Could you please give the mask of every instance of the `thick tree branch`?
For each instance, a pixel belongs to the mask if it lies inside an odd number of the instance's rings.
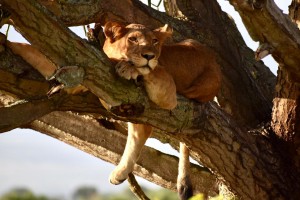
[[[150,200],[145,194],[139,185],[134,176],[131,172],[128,176],[128,182],[130,186],[129,185],[130,190],[134,193],[139,200]]]
[[[289,15],[293,22],[295,22],[297,25],[299,29],[300,26],[300,9],[299,11],[300,1],[298,0],[292,0],[292,2],[290,6],[289,7]]]
[[[176,20],[150,8],[138,1],[128,0],[122,2],[122,6],[118,6],[118,0],[107,1],[105,0],[99,0],[89,1],[90,5],[88,9],[83,4],[76,2],[67,2],[62,5],[57,1],[52,1],[46,4],[41,0],[41,2],[63,21],[70,25],[76,23],[82,15],[78,10],[82,11],[80,7],[85,8],[85,18],[94,19],[102,24],[109,19],[116,19],[127,22],[141,23],[153,27],[157,27],[163,24],[168,23],[174,28],[176,41],[185,38],[193,38],[213,48],[218,54],[219,58],[219,62],[223,70],[223,85],[220,94],[218,95],[220,103],[227,112],[240,122],[248,125],[255,126],[263,121],[270,121],[271,101],[273,97],[273,90],[275,82],[275,78],[265,65],[254,60],[254,53],[246,45],[232,20],[230,20],[226,14],[222,12],[219,5],[215,2],[201,2],[197,1],[191,5],[197,10],[198,14],[194,21],[184,21]],[[74,9],[76,3],[79,9]],[[202,9],[207,9],[201,12],[200,5]],[[84,23],[89,23],[92,21],[87,21]],[[193,31],[190,30],[193,26]]]
[[[282,63],[288,72],[290,77],[293,81],[300,82],[300,71],[299,67],[300,59],[299,55],[300,51],[300,33],[298,29],[295,24],[291,21],[287,15],[283,14],[281,10],[276,5],[273,0],[268,0],[258,1],[254,4],[251,4],[252,1],[242,0],[230,0],[230,2],[235,8],[239,13],[245,25],[253,40],[258,41],[261,43],[267,43],[271,45],[274,49],[272,54],[274,58],[278,63]]]
[[[272,127],[275,133],[282,139],[289,142],[289,151],[285,153],[292,157],[296,166],[300,166],[299,156],[300,142],[300,123],[299,119],[300,113],[299,105],[300,99],[300,69],[299,67],[300,59],[299,55],[300,51],[300,32],[296,25],[277,7],[273,0],[256,1],[230,0],[231,3],[240,14],[250,34],[255,41],[259,41],[261,44],[266,43],[272,47],[272,54],[273,56],[279,64],[278,75],[276,89],[276,96],[273,101]],[[297,12],[295,9],[291,16],[293,20],[297,20]],[[297,3],[293,1],[296,9]]]
[[[51,98],[50,99],[46,97],[44,98],[32,100],[15,100],[15,103],[11,104],[8,106],[0,108],[0,132],[5,132],[19,127],[20,126],[28,124],[34,120],[39,118],[54,111],[67,111],[71,110],[75,112],[82,113],[89,113],[92,115],[97,116],[104,115],[108,116],[110,115],[101,104],[96,96],[88,92],[76,95],[68,95],[64,93],[58,94]],[[32,84],[33,88],[37,85],[33,85]]]
[[[6,107],[0,108],[0,132],[4,132],[17,128],[22,125],[30,122],[46,114],[50,113],[53,109],[54,104],[50,101],[46,99],[41,99],[43,100],[34,100],[29,102],[23,101],[17,102],[9,107]]]
[[[126,143],[126,136],[113,130],[108,130],[103,127],[95,120],[91,118],[64,112],[54,112],[33,122],[29,127],[33,129],[65,142],[86,152],[116,165],[119,161]],[[178,162],[178,158],[164,154],[158,151],[148,147],[144,147],[140,158],[135,167],[135,173],[140,176],[148,180],[161,186],[172,190],[176,190],[176,178]],[[216,194],[216,180],[212,174],[199,166],[193,165],[191,170],[192,172],[192,181],[195,187],[195,190],[199,192],[204,192],[210,195]],[[155,162],[152,161],[155,157]]]
[[[0,89],[13,94],[21,98],[30,99],[29,102],[23,102],[7,107],[0,108],[0,118],[1,124],[0,132],[10,130],[19,126],[28,126],[28,123],[44,115],[56,110],[71,110],[76,112],[87,113],[98,116],[101,114],[109,117],[110,115],[101,105],[97,97],[88,92],[78,95],[67,95],[63,93],[56,95],[49,99],[45,95],[48,90],[39,90],[41,84],[45,84],[46,88],[50,88],[48,83],[43,80],[40,80],[40,76],[20,58],[12,54],[4,57],[11,60],[1,59],[3,65],[0,66],[1,77],[0,81],[11,81],[0,84]],[[57,138],[85,151],[115,164],[117,163],[123,151],[125,145],[126,139],[115,131],[109,131],[99,125],[94,119],[61,112],[56,112],[56,114],[51,114],[34,122],[36,130],[45,132],[51,136]],[[172,174],[177,172],[177,167],[178,159],[161,153],[153,149],[146,148],[145,152],[146,156],[139,163],[143,163],[142,171],[139,171],[139,175],[149,180],[172,190],[176,190],[176,175]],[[208,171],[197,166],[193,166],[193,181],[196,191],[209,195],[213,195],[217,194],[217,184],[214,176]],[[165,171],[157,168],[153,162],[153,158],[157,159],[158,163],[163,163]],[[102,149],[101,154],[91,151],[90,149]],[[7,51],[3,52],[0,56],[6,55],[11,52],[7,49]],[[112,158],[106,154],[116,154],[117,158]],[[30,91],[28,91],[27,82],[30,82]],[[27,75],[20,76],[25,70]],[[151,172],[143,173],[148,170],[148,164]],[[17,67],[16,70],[5,71]],[[27,113],[27,115],[19,115],[19,113]],[[88,123],[89,129],[85,129]],[[70,131],[67,127],[73,127]],[[171,168],[165,167],[170,164]],[[113,143],[117,144],[110,147]],[[38,100],[34,99],[44,97]],[[91,140],[92,144],[87,142]],[[74,142],[75,138],[78,143]],[[100,130],[101,135],[98,135]],[[18,62],[20,64],[15,66]],[[112,137],[111,132],[114,133]],[[164,176],[161,178],[157,177]]]
[[[97,149],[99,144],[103,151],[101,151],[100,158],[112,163],[116,164],[119,160],[126,142],[125,138],[116,133],[112,137],[103,127],[99,129],[99,124],[91,119],[83,118],[79,116],[70,114],[58,113],[50,122],[46,120],[35,121],[33,124],[38,123],[39,131],[43,130],[47,130],[48,135],[52,131],[52,136],[58,138],[63,141],[67,140],[70,144],[95,155],[95,152],[91,152],[90,148]],[[93,113],[97,112],[101,113],[101,106],[97,98],[89,94],[84,94],[75,96],[57,95],[51,99],[33,100],[29,102],[8,107],[0,108],[0,112],[1,124],[5,123],[11,129],[21,125],[25,125],[40,116],[55,110],[71,110],[81,112]],[[141,163],[143,163],[142,171],[139,170],[139,175],[143,177],[148,176],[148,180],[152,181],[169,189],[176,190],[176,175],[172,174],[177,172],[177,167],[178,159],[160,153],[146,148],[145,152],[148,156],[142,159]],[[9,86],[1,83],[1,88],[7,91],[23,97],[37,97],[42,94],[38,89],[41,82],[27,77],[20,77],[13,73],[8,72],[1,76],[1,80],[7,80],[7,74],[11,81]],[[208,195],[215,195],[217,192],[216,179],[207,171],[195,166],[193,168],[195,189],[199,192],[207,192]],[[165,166],[166,171],[162,171],[154,165],[152,160],[158,156],[158,163],[165,163],[164,165],[171,165],[171,169]],[[31,85],[31,93],[24,95],[24,91],[26,91],[26,84],[20,84],[19,87],[17,83],[30,81]],[[63,135],[59,137],[53,133],[66,133],[69,131],[74,135]],[[84,137],[82,143],[79,138],[75,140],[79,143],[73,143],[77,134]],[[93,141],[94,145],[85,142],[87,137]],[[107,157],[107,154],[117,154],[116,158]],[[119,147],[117,149],[115,145],[107,149],[104,148],[109,146],[114,143]],[[147,172],[147,165],[153,166],[149,169],[155,171]],[[70,120],[77,125],[74,128],[74,124],[66,125]],[[73,127],[72,131],[67,130],[63,130],[67,127]],[[0,131],[6,131],[8,127],[2,127]],[[69,118],[71,116],[78,120],[75,122]],[[86,124],[89,124],[90,130],[86,130]],[[97,141],[105,142],[106,146],[104,146]],[[101,138],[98,134],[99,131],[103,133]],[[29,115],[18,115],[25,112]],[[8,117],[11,116],[19,116],[22,118]],[[55,122],[59,123],[59,127],[56,126]],[[19,66],[21,71],[24,66]],[[90,135],[93,130],[94,136]],[[161,176],[162,174],[164,178],[157,178]],[[91,123],[95,125],[91,128]],[[200,174],[203,178],[199,179]],[[102,154],[106,155],[104,159]],[[51,123],[50,127],[46,126]],[[158,171],[158,175],[154,172]],[[5,65],[0,66],[5,68]],[[26,71],[30,74],[32,72]],[[54,114],[50,114],[52,117]]]
[[[16,25],[19,27],[23,35],[49,57],[60,66],[71,65],[76,65],[84,68],[86,74],[84,82],[82,84],[91,90],[95,94],[103,99],[112,106],[119,105],[122,103],[138,105],[144,105],[145,109],[143,114],[144,118],[139,118],[142,122],[151,123],[155,126],[159,125],[154,121],[157,116],[156,111],[160,113],[161,118],[165,123],[170,125],[168,131],[175,132],[186,126],[190,126],[191,122],[187,124],[185,119],[191,118],[192,110],[183,110],[181,106],[178,106],[171,115],[168,111],[151,106],[145,93],[141,88],[138,88],[124,80],[116,79],[116,77],[112,72],[113,68],[111,64],[104,53],[96,50],[57,22],[47,11],[41,12],[44,8],[41,8],[39,4],[34,1],[15,1],[13,2],[4,0],[3,2],[12,12],[12,16]],[[195,105],[189,101],[182,99],[182,106],[186,105],[191,108]],[[40,32],[42,26],[47,35],[42,35]],[[35,13],[35,16],[27,15],[24,13]],[[26,21],[31,21],[31,23],[23,23]],[[48,35],[51,31],[53,34]],[[23,10],[22,13],[19,9]]]
[[[238,193],[245,194],[246,189],[241,187],[238,182],[232,181],[231,183],[230,177],[235,177],[236,170],[240,169],[239,176],[245,183],[250,181],[254,182],[257,178],[264,181],[261,186],[268,182],[274,191],[277,189],[272,186],[278,182],[272,176],[268,177],[266,172],[260,177],[254,176],[250,178],[247,174],[251,173],[254,168],[253,163],[260,163],[256,170],[267,169],[266,165],[270,165],[262,160],[266,157],[270,158],[274,156],[271,160],[281,160],[273,153],[272,146],[265,145],[269,143],[265,139],[257,136],[254,137],[236,128],[237,126],[228,116],[224,116],[217,107],[210,104],[205,104],[201,105],[195,105],[192,117],[193,121],[186,123],[192,123],[192,128],[176,135],[169,134],[171,140],[176,141],[176,138],[184,142],[191,147],[193,156],[197,160],[209,167],[218,174],[223,176],[233,188],[238,188]],[[80,131],[75,134],[80,134],[83,139],[100,137],[90,135],[91,131],[87,131],[83,125],[84,130],[75,127],[74,124],[82,124],[78,122],[65,126],[65,121],[63,117],[57,117],[43,125],[46,129],[46,124],[51,124],[51,127],[55,127],[60,130],[64,130],[63,127],[70,127]],[[229,170],[232,166],[226,162],[227,168],[225,169],[221,167],[225,165],[223,162],[225,160],[219,160],[220,157],[228,157],[236,164],[234,169]],[[278,175],[276,170],[284,169],[279,162],[271,172]],[[160,123],[160,127],[165,128],[171,125],[159,121],[156,123]],[[146,164],[148,156],[141,157],[141,163]],[[247,162],[239,160],[246,154]],[[77,147],[86,148],[81,142],[79,146],[71,143]],[[220,144],[227,144],[221,148],[222,153],[219,152]],[[59,122],[61,127],[54,126],[55,122]],[[268,148],[266,149],[254,150],[260,147]],[[203,127],[203,131],[198,132],[200,127]],[[256,161],[258,157],[262,159],[261,161]],[[34,89],[34,84],[32,85],[33,91],[38,91]],[[281,177],[285,174],[278,173],[281,175],[277,178]],[[256,183],[257,188],[261,183]],[[285,191],[285,189],[280,188],[280,191]],[[262,146],[261,142],[267,142]],[[122,150],[121,148],[118,153],[121,154]],[[255,193],[259,196],[264,194]],[[188,108],[183,105],[184,110]],[[75,104],[72,109],[76,109]],[[15,78],[17,83],[19,79]],[[87,124],[86,120],[83,124]],[[112,142],[108,142],[110,146]],[[274,195],[278,195],[275,191]],[[92,126],[89,122],[89,127]],[[268,155],[263,155],[268,152]],[[243,184],[247,187],[249,185]],[[65,132],[71,132],[65,130]],[[116,148],[115,146],[110,148]],[[250,196],[255,194],[249,194]],[[268,172],[270,173],[270,168]]]
[[[248,1],[238,1],[232,0],[231,2],[240,14],[247,28],[253,39],[262,43],[267,43],[273,47],[272,54],[275,59],[280,63],[279,68],[279,74],[276,89],[276,98],[274,99],[273,116],[273,128],[277,135],[288,141],[294,141],[297,149],[300,143],[297,142],[300,132],[300,124],[299,120],[300,112],[299,108],[300,95],[299,91],[300,85],[300,70],[299,66],[300,40],[300,31],[296,26],[276,5],[273,0],[257,1],[253,5]],[[299,2],[295,0],[290,7],[290,16],[292,20],[297,22],[298,19],[297,10]]]
[[[100,103],[98,98],[94,95],[88,92],[77,95],[67,95],[63,92],[50,98],[46,95],[51,86],[43,77],[18,56],[16,56],[7,49],[0,53],[0,90],[13,95],[15,97],[22,100],[12,105],[6,107],[0,108],[0,132],[7,131],[18,127],[18,126],[26,124],[44,115],[56,110],[72,110],[77,112],[96,113],[107,113]]]
[[[0,90],[6,90],[6,91],[16,95],[21,98],[25,97],[28,99],[34,98],[37,99],[44,97],[47,92],[51,87],[48,82],[45,81],[44,77],[42,77],[40,73],[35,70],[27,63],[20,57],[13,54],[10,49],[3,45],[0,46],[5,50],[0,52]],[[33,87],[30,85],[36,85]]]

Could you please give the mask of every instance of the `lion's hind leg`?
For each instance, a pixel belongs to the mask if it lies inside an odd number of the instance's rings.
[[[178,194],[181,200],[187,200],[191,197],[193,196],[192,184],[191,183],[189,175],[190,162],[189,161],[189,150],[187,146],[184,143],[180,142],[180,149],[179,154],[180,152],[179,159],[178,171],[177,184],[177,188]]]
[[[23,43],[19,43],[7,41],[6,44],[13,52],[15,54],[20,56],[28,63],[42,74],[45,78],[49,78],[50,77],[54,74],[56,70],[56,66],[43,54],[38,50],[31,45]]]

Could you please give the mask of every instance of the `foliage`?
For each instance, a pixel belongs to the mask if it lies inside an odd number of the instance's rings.
[[[178,197],[176,193],[172,191],[164,189],[154,190],[150,190],[143,188],[143,190],[146,194],[151,200],[178,200]],[[129,189],[127,189],[122,192],[117,194],[108,194],[104,196],[104,199],[107,200],[127,200],[131,199],[133,200],[137,199]]]
[[[198,194],[194,196],[189,199],[190,200],[204,200],[204,195],[202,194]]]
[[[128,199],[133,200],[137,199],[132,192],[128,189],[125,190],[121,192],[115,193],[109,193],[103,194],[99,193],[96,188],[88,186],[82,186],[75,190],[75,191],[72,196],[72,200],[130,200]],[[45,195],[39,196],[35,195],[33,192],[27,189],[21,188],[15,188],[17,189],[13,189],[2,196],[2,198],[0,195],[0,200],[54,200],[54,199],[55,198],[43,196]],[[143,188],[147,195],[151,200],[178,200],[178,197],[176,193],[172,191],[164,189],[152,190],[148,190],[150,189]],[[61,199],[57,199],[55,200],[60,200]]]
[[[159,189],[161,190],[156,190],[148,191],[147,196],[148,194],[148,197],[152,200],[178,200],[178,197],[177,193],[170,191],[171,190]]]
[[[0,196],[0,200],[47,200],[50,199],[45,196],[36,196],[34,193],[27,189],[23,188],[17,188],[8,192],[1,197]]]
[[[76,190],[73,195],[73,199],[76,200],[100,200],[102,199],[99,193],[98,193],[96,188],[87,186],[83,186],[85,187],[81,187]]]

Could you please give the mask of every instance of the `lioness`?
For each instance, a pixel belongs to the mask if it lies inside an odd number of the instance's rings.
[[[206,102],[212,100],[219,91],[221,83],[221,74],[219,66],[216,62],[215,54],[212,50],[194,40],[186,40],[179,43],[168,45],[163,45],[165,39],[172,35],[172,30],[168,25],[154,30],[149,29],[143,25],[139,24],[132,24],[125,26],[116,22],[109,22],[104,26],[104,31],[106,38],[103,49],[109,58],[119,62],[116,66],[117,73],[122,77],[128,79],[136,79],[139,75],[143,77],[145,87],[149,97],[152,101],[162,108],[168,109],[172,109],[177,105],[176,96],[176,91],[188,98],[194,99],[200,102]],[[110,176],[110,182],[114,184],[119,184],[127,178],[129,173],[133,171],[133,167],[137,160],[142,147],[151,133],[152,127],[147,125],[128,123],[128,136],[126,146],[123,155],[119,164]],[[189,187],[188,169],[186,169],[189,165],[189,151],[185,145],[181,142],[180,147],[180,159],[177,186],[181,199],[188,199],[192,193]]]
[[[200,102],[206,102],[212,100],[219,90],[221,82],[221,73],[213,51],[209,48],[193,40],[186,40],[179,43],[167,45],[163,45],[164,41],[172,35],[172,30],[168,25],[154,30],[149,29],[143,25],[137,24],[131,24],[127,26],[114,22],[108,22],[104,27],[104,31],[106,38],[103,49],[109,58],[118,62],[116,66],[116,72],[122,77],[126,79],[135,79],[139,76],[143,76],[143,81],[149,98],[155,103],[162,108],[171,110],[176,107],[177,103],[176,96],[176,91],[188,98],[194,99]],[[128,136],[126,146],[120,162],[114,171],[110,174],[110,182],[117,185],[127,179],[129,173],[132,172],[141,150],[152,131],[152,127],[148,125],[128,123]],[[14,52],[22,57],[43,75],[48,78],[55,73],[56,66],[52,63],[42,54],[31,46],[26,44],[15,43],[7,42],[7,44]],[[189,161],[189,152],[187,147],[182,142],[180,145],[180,157],[178,175],[177,186],[181,199],[188,199],[192,194],[189,185],[188,171]]]

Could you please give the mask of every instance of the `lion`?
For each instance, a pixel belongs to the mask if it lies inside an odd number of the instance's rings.
[[[126,79],[137,79],[138,76],[142,76],[149,99],[162,108],[170,110],[176,107],[177,103],[176,96],[176,92],[186,97],[203,103],[212,100],[217,94],[221,85],[221,72],[214,53],[211,49],[194,40],[189,39],[175,44],[164,44],[165,40],[172,36],[172,30],[168,25],[152,30],[141,24],[130,24],[125,26],[117,22],[108,22],[104,27],[104,33],[106,37],[103,48],[104,51],[109,58],[118,62],[116,66],[116,71],[118,75]],[[110,182],[114,184],[119,184],[124,181],[133,170],[134,165],[138,159],[141,149],[152,132],[152,127],[148,125],[128,123],[128,136],[126,146],[120,162],[114,171],[110,174]],[[187,199],[192,196],[192,192],[188,173],[189,161],[189,151],[186,145],[182,143],[180,145],[180,157],[177,182],[177,188],[181,199]]]
[[[117,22],[107,22],[104,27],[104,33],[106,38],[103,46],[103,50],[110,59],[117,62],[115,68],[118,75],[123,78],[130,80],[142,77],[145,88],[150,100],[163,109],[171,110],[175,108],[177,104],[177,93],[189,98],[203,103],[212,100],[217,94],[221,85],[221,73],[220,68],[216,61],[215,53],[209,48],[194,40],[189,39],[178,43],[170,44],[164,44],[165,40],[172,36],[172,30],[168,25],[152,30],[141,24],[130,24],[126,26]],[[112,184],[119,184],[123,182],[133,170],[135,164],[146,141],[150,136],[153,128],[149,125],[141,124],[128,123],[128,137],[124,152],[120,161],[115,169],[111,174],[109,179]],[[56,66],[50,61],[40,52],[29,44],[14,43],[7,41],[6,45],[11,48],[14,53],[20,56],[40,72],[44,77],[49,78],[56,72]],[[177,183],[177,188],[181,199],[188,199],[192,194],[188,171],[189,171],[189,150],[184,143],[180,143],[180,153]],[[86,90],[86,88],[81,89],[69,90],[71,94]]]

